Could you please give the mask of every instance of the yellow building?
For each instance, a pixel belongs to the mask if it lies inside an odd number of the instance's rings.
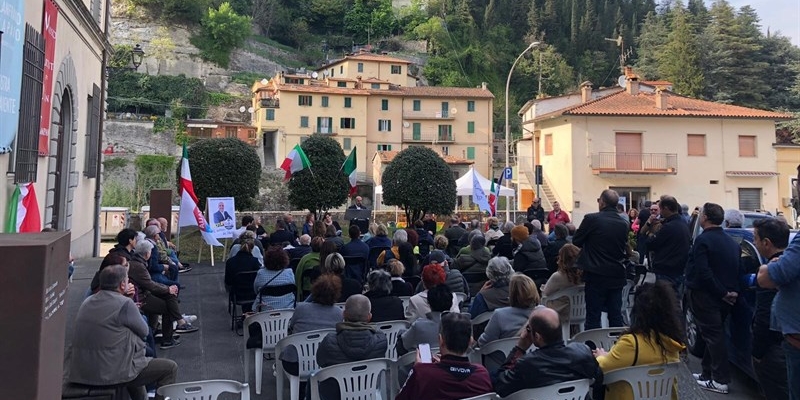
[[[597,211],[596,197],[606,188],[616,189],[625,200],[627,207],[636,206],[665,194],[673,195],[681,202],[693,207],[709,201],[719,203],[725,208],[777,211],[784,193],[779,193],[775,151],[772,146],[775,136],[775,121],[790,119],[789,115],[699,100],[680,96],[665,90],[645,90],[635,77],[630,77],[625,88],[595,99],[590,83],[583,85],[579,103],[537,115],[524,126],[532,138],[520,148],[517,171],[533,170],[533,163],[541,165],[549,203],[557,200],[578,223],[585,214]]]
[[[399,151],[409,146],[420,145],[429,147],[442,155],[469,160],[482,175],[490,176],[491,158],[493,94],[483,85],[477,88],[433,87],[416,86],[416,80],[408,74],[408,61],[378,54],[360,53],[333,62],[310,73],[282,73],[271,79],[254,83],[253,88],[254,123],[262,139],[267,166],[279,165],[291,149],[314,133],[329,135],[340,143],[346,154],[354,148],[358,148],[357,168],[359,184],[375,184],[375,178],[371,164],[378,151]]]
[[[778,187],[780,199],[779,209],[785,216],[792,226],[796,226],[798,217],[796,212],[792,207],[792,198],[798,198],[798,194],[794,183],[797,177],[797,168],[800,163],[800,145],[796,144],[773,144],[776,153],[778,180]]]
[[[103,90],[105,73],[104,58],[110,55],[111,47],[108,40],[111,1],[105,0],[57,0],[49,1],[14,0],[4,2],[0,15],[1,45],[0,68],[0,165],[7,182],[0,192],[0,208],[4,224],[9,202],[17,184],[32,182],[38,201],[41,226],[71,232],[71,251],[76,258],[97,255],[99,243],[98,225],[101,188],[99,184],[101,129],[105,108]],[[43,136],[40,128],[48,124],[49,134]],[[48,60],[47,49],[52,44],[52,60]],[[16,58],[19,62],[7,62]]]

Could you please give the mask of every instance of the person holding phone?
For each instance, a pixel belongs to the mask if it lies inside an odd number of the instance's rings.
[[[417,349],[417,360],[409,376],[395,400],[414,400],[424,398],[444,400],[454,400],[472,397],[492,392],[492,386],[488,371],[482,365],[470,363],[466,354],[472,343],[472,330],[470,314],[454,313],[447,313],[441,316],[441,325],[438,338],[438,345],[441,352],[437,355],[432,355],[430,349],[433,344],[427,343],[420,344]]]

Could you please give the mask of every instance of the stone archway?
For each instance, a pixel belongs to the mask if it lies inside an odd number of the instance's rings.
[[[51,124],[48,163],[47,190],[44,225],[59,230],[69,230],[71,226],[71,219],[73,212],[73,204],[74,190],[78,183],[79,174],[76,168],[76,153],[78,122],[77,76],[71,55],[67,55],[60,65],[56,78],[52,96]]]

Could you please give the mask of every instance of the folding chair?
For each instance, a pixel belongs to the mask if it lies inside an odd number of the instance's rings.
[[[240,272],[235,275],[233,284],[230,290],[229,299],[229,311],[231,315],[231,330],[235,330],[238,316],[238,307],[250,304],[252,304],[256,298],[253,288],[254,282],[257,275],[257,271],[248,271],[246,272]]]
[[[581,400],[586,399],[592,380],[590,379],[584,379],[572,381],[564,382],[544,387],[531,389],[526,389],[518,391],[506,397],[501,398],[501,400],[535,400],[539,399],[556,400]]]
[[[633,392],[633,400],[645,399],[652,400],[670,400],[675,386],[676,378],[682,362],[675,362],[662,365],[649,365],[630,367],[609,372],[604,375],[603,383],[607,385],[617,382],[625,382],[629,384]]]
[[[604,350],[608,350],[617,342],[624,331],[624,328],[600,328],[580,332],[573,336],[570,342],[584,343],[590,341],[598,348],[603,348]]]
[[[335,333],[336,329],[322,329],[290,335],[280,340],[275,348],[276,360],[276,385],[277,399],[283,399],[284,377],[288,377],[290,384],[290,400],[299,400],[299,386],[301,380],[305,381],[309,379],[310,375],[319,368],[316,361],[316,352],[319,345],[329,333]],[[298,376],[290,375],[283,370],[283,363],[281,362],[280,355],[284,350],[292,345],[297,351],[297,355],[299,367],[298,372]]]
[[[370,324],[387,336],[388,345],[385,358],[393,360],[397,359],[396,344],[398,340],[400,333],[410,328],[410,323],[405,320],[398,321],[388,321]]]
[[[221,393],[231,393],[240,394],[240,400],[250,400],[249,384],[228,380],[206,380],[193,382],[177,383],[163,386],[157,389],[157,393],[171,400],[185,400],[216,399]]]
[[[263,353],[275,353],[275,347],[280,340],[288,335],[288,324],[293,314],[294,310],[290,309],[283,309],[258,313],[247,317],[244,321],[244,362],[245,382],[249,382],[249,366],[250,350],[254,351],[256,394],[261,394],[262,373],[263,363]],[[247,345],[250,336],[248,327],[255,322],[261,326],[261,339],[262,347],[248,350]]]
[[[584,284],[563,289],[543,298],[541,303],[545,304],[550,301],[565,297],[569,298],[570,306],[569,319],[566,321],[562,321],[562,336],[566,342],[570,336],[570,325],[579,325],[579,331],[583,331],[586,318],[586,307],[584,289]]]
[[[321,400],[319,388],[321,382],[330,379],[337,380],[341,399],[389,399],[388,377],[391,367],[391,361],[387,359],[373,359],[369,360],[348,363],[331,366],[321,369],[312,374],[310,380],[311,400]]]

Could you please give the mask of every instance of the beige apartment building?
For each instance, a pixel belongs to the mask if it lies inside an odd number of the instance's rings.
[[[6,1],[0,16],[1,43],[0,67],[0,166],[6,179],[0,194],[0,207],[4,225],[9,202],[17,184],[34,183],[42,226],[71,232],[71,251],[76,258],[97,255],[99,240],[98,224],[101,187],[98,181],[100,168],[100,131],[105,108],[103,101],[104,70],[103,59],[112,50],[108,40],[109,29],[110,0],[12,0]],[[48,45],[52,54],[52,60],[48,54]],[[17,57],[18,62],[6,62]]]
[[[377,152],[399,151],[410,146],[427,146],[442,155],[468,160],[486,177],[490,174],[492,151],[492,106],[494,95],[485,87],[469,88],[416,86],[417,80],[408,74],[408,61],[384,55],[360,53],[340,59],[309,73],[281,73],[271,79],[254,83],[253,89],[254,122],[263,144],[267,166],[279,165],[291,149],[314,133],[329,135],[340,143],[346,155],[354,148],[358,149],[357,169],[360,185],[373,186],[377,180],[371,164]]]
[[[792,199],[799,196],[796,189],[797,168],[800,163],[800,144],[786,143],[773,144],[776,153],[778,178],[778,188],[780,195],[780,204],[779,211],[783,212],[787,219],[793,227],[800,226],[797,219],[798,217],[796,210],[792,207]]]
[[[680,96],[658,87],[648,89],[634,77],[629,77],[626,87],[596,98],[589,83],[583,85],[579,103],[539,114],[525,123],[530,139],[520,142],[517,171],[530,171],[537,165],[542,165],[545,189],[542,196],[550,203],[556,200],[579,222],[585,214],[597,211],[596,199],[602,190],[609,188],[617,190],[624,199],[626,208],[669,194],[691,207],[710,201],[720,203],[723,207],[747,210],[768,210],[775,213],[786,194],[779,192],[776,156],[773,146],[776,121],[791,119],[789,115],[699,100]]]

